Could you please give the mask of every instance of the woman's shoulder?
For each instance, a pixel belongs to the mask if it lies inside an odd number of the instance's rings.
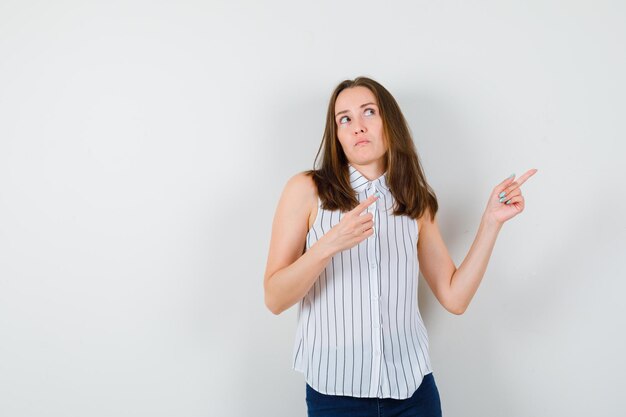
[[[302,196],[317,196],[317,188],[311,171],[304,171],[296,174],[289,178],[285,187],[290,189],[293,193],[298,194]]]
[[[317,214],[317,208],[318,196],[317,187],[309,170],[304,172],[300,172],[294,175],[288,180],[284,190],[284,197],[288,200],[288,204],[292,210],[302,213],[303,216],[307,218],[307,225],[309,230]]]
[[[317,206],[318,193],[316,184],[312,177],[310,171],[303,171],[292,176],[286,183],[283,193],[294,204],[299,205],[304,204],[308,207],[312,207]]]

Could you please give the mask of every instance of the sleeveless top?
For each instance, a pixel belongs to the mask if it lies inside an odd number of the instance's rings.
[[[418,222],[408,216],[393,216],[394,198],[388,187],[385,174],[371,182],[349,163],[350,181],[360,203],[378,191],[381,196],[366,209],[374,215],[374,234],[353,247],[335,254],[309,291],[298,304],[297,327],[292,359],[292,369],[303,373],[308,384],[322,394],[361,397],[407,399],[417,390],[424,376],[432,372],[429,355],[428,337],[417,303],[419,265],[417,256]],[[318,214],[306,237],[306,250],[342,219],[344,212],[323,210],[318,196]]]

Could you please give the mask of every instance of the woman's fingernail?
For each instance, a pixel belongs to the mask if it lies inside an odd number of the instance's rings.
[[[507,200],[505,204],[508,204],[506,205],[510,204],[511,200],[508,200],[508,202]]]
[[[501,192],[499,195],[499,197],[504,197],[506,194],[506,192]],[[503,199],[499,200],[502,201],[502,200]]]
[[[510,175],[507,179],[510,179],[514,177],[516,175],[514,173]]]
[[[501,197],[499,200],[499,202],[503,202],[505,198],[506,197]]]

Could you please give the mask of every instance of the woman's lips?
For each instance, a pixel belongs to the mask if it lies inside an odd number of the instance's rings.
[[[361,144],[366,144],[370,142],[367,140],[363,140],[358,142],[354,145],[357,146]]]

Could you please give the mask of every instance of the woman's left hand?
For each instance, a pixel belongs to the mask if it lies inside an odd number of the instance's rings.
[[[537,169],[531,169],[516,180],[513,178],[506,179],[495,187],[490,197],[483,217],[494,221],[501,224],[520,213],[524,210],[524,198],[521,192],[521,185],[529,178],[537,172]]]

